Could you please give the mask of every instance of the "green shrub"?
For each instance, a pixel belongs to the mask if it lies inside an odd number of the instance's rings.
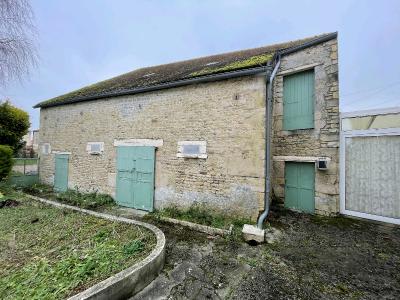
[[[13,151],[11,147],[4,145],[0,145],[0,180],[1,180],[7,177],[10,173],[12,168],[13,162],[12,157],[13,159]]]
[[[12,185],[11,185],[6,181],[0,181],[0,191],[3,195],[4,197],[4,195],[8,196],[13,193],[15,192],[15,191]]]
[[[25,144],[22,140],[23,136],[28,133],[29,125],[30,127],[29,117],[28,113],[12,105],[8,101],[0,103],[0,144],[9,145],[13,149],[14,154]]]

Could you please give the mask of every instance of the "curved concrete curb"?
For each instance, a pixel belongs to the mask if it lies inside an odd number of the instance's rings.
[[[231,225],[229,230],[217,228],[209,226],[199,224],[187,221],[176,219],[165,217],[159,217],[159,220],[170,223],[175,224],[181,225],[195,230],[201,232],[213,235],[216,235],[227,236],[231,234],[233,229],[233,225]]]
[[[156,247],[145,259],[126,269],[108,278],[80,293],[69,298],[69,300],[88,299],[124,299],[137,293],[149,284],[160,272],[164,266],[165,252],[165,237],[163,232],[155,226],[139,221],[97,212],[68,205],[52,201],[31,195],[26,196],[41,202],[61,208],[65,208],[113,221],[128,223],[144,227],[150,230],[156,235],[157,241]]]

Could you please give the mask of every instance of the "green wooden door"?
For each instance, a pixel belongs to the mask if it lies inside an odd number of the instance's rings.
[[[310,213],[314,213],[315,206],[314,191],[315,171],[315,167],[314,163],[304,163],[286,162],[285,165],[285,207],[301,211]]]
[[[117,147],[117,167],[116,190],[116,200],[118,204],[123,206],[130,207],[134,207],[133,202],[133,185],[132,185],[134,173],[134,161],[132,155],[131,147]]]
[[[137,147],[121,146],[117,148],[117,171],[116,194],[116,199],[117,203],[123,206],[144,210],[153,211],[154,184],[154,165],[155,147]]]
[[[67,154],[55,154],[55,169],[54,188],[55,190],[61,192],[66,191],[68,188],[68,169],[69,155]]]

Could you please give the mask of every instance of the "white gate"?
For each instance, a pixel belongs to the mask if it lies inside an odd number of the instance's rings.
[[[340,210],[342,214],[392,223],[400,224],[400,108],[392,108],[383,110],[365,111],[341,114],[341,138],[340,157],[341,161],[340,180]]]

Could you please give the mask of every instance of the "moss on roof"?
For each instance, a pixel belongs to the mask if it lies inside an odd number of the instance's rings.
[[[137,89],[151,87],[171,82],[215,74],[233,71],[267,65],[277,51],[298,46],[330,34],[324,34],[299,40],[256,48],[232,52],[167,64],[156,66],[143,68],[106,80],[90,85],[60,96],[39,103],[34,107],[47,107],[94,99],[101,98],[118,93],[129,93]]]
[[[273,54],[263,54],[259,55],[256,55],[243,60],[233,62],[229,64],[223,66],[217,67],[206,67],[203,69],[189,74],[195,77],[197,76],[213,74],[215,73],[231,71],[258,66],[262,66],[264,65],[273,58]]]

